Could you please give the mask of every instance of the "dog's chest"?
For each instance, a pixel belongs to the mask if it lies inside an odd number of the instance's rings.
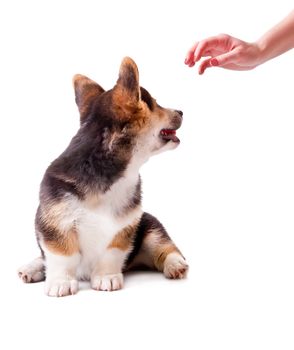
[[[81,213],[75,224],[78,235],[80,248],[82,255],[91,255],[91,251],[95,254],[103,253],[107,248],[117,234],[127,226],[133,224],[142,214],[141,208],[138,208],[120,217],[115,215],[109,206],[101,205],[93,208],[86,207],[82,208]]]
[[[127,226],[132,225],[139,220],[142,214],[141,204],[133,208],[128,208],[128,204],[136,190],[136,186],[138,181],[138,177],[131,179],[123,178],[113,185],[109,191],[102,195],[94,196],[88,196],[84,201],[79,201],[77,209],[78,215],[76,215],[75,226],[78,236],[81,255],[83,264],[90,267],[92,265],[107,252],[115,236]]]

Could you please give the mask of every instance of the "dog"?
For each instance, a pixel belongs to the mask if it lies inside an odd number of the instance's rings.
[[[150,157],[164,151],[175,149],[181,143],[176,134],[182,123],[182,111],[160,107],[148,91],[139,85],[139,73],[135,62],[127,56],[121,63],[118,80],[112,90],[106,91],[95,82],[83,75],[75,75],[73,81],[76,102],[80,115],[80,128],[64,152],[47,168],[40,187],[40,202],[36,215],[35,224],[37,240],[42,256],[19,269],[18,274],[25,283],[45,281],[45,293],[49,296],[59,297],[78,293],[78,280],[88,280],[94,290],[111,291],[122,289],[123,284],[123,272],[138,266],[143,266],[163,272],[167,278],[178,279],[185,277],[188,269],[186,260],[171,239],[162,224],[153,216],[143,211],[141,205],[141,179],[138,170]]]

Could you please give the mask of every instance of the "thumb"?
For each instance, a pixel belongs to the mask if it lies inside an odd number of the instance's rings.
[[[220,55],[211,59],[210,62],[211,66],[222,66],[226,65],[230,63],[235,63],[238,54],[238,50],[236,48],[231,51],[227,53]]]

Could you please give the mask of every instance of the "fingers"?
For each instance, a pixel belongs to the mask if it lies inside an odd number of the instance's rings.
[[[207,68],[214,66],[220,66],[222,67],[230,65],[231,66],[238,62],[239,52],[241,41],[229,35],[225,34],[220,34],[220,35],[208,38],[194,44],[188,52],[186,56],[185,62],[189,67],[193,67],[202,57],[211,57],[201,62],[198,70],[199,74],[203,74]]]
[[[198,44],[198,42],[196,42],[190,49],[187,54],[185,60],[185,64],[189,66],[190,67],[194,66],[195,62],[194,61],[194,53],[196,48]]]
[[[231,37],[227,35],[223,34],[221,34],[221,35],[210,37],[199,42],[197,42],[191,47],[186,56],[185,63],[186,64],[190,67],[194,66],[196,62],[200,60],[202,58],[200,57],[210,56],[214,56],[220,52],[223,53],[229,50],[227,48],[229,40]]]
[[[214,50],[217,46],[218,42],[218,38],[216,37],[210,37],[210,38],[197,42],[191,47],[186,56],[185,60],[185,64],[189,66],[189,67],[193,67],[197,61],[199,61],[201,57],[206,56],[207,56],[211,49]]]
[[[219,66],[218,58],[217,57],[213,57],[202,61],[200,65],[199,64],[198,72],[201,76],[204,73],[207,68],[214,66]]]
[[[200,61],[201,57],[206,56],[206,54],[208,51],[212,51],[219,47],[219,39],[216,37],[210,37],[210,38],[203,40],[199,42],[195,49],[194,56],[194,62]]]
[[[198,72],[200,75],[204,73],[207,68],[215,66],[215,67],[219,66],[220,67],[228,67],[228,65],[234,66],[234,65],[237,61],[238,55],[238,51],[239,50],[235,49],[227,53],[211,58],[202,61],[200,65],[199,66]]]
[[[203,61],[202,61],[200,65],[199,64],[198,72],[201,76],[209,66],[210,68],[211,66],[211,59],[207,59]]]

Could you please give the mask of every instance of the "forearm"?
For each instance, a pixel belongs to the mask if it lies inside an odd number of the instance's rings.
[[[287,17],[271,29],[260,38],[256,43],[260,50],[259,64],[263,63],[275,57],[280,55],[294,47],[294,11],[292,11]]]

